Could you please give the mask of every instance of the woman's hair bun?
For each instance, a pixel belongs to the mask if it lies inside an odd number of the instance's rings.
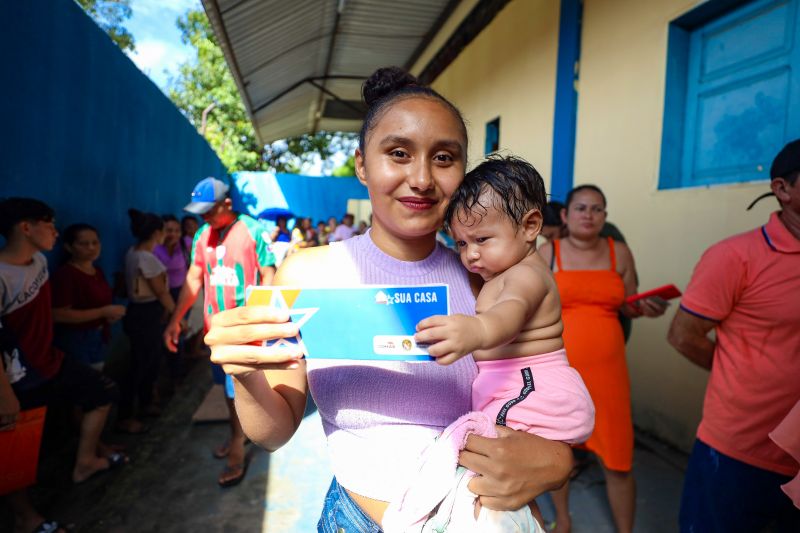
[[[128,209],[128,214],[130,219],[133,224],[137,224],[141,222],[144,217],[144,213],[134,208]]]
[[[130,228],[132,233],[139,241],[143,241],[149,239],[155,231],[163,229],[164,223],[161,217],[155,214],[147,212],[143,212],[133,208],[129,208],[128,213],[130,220]]]
[[[419,86],[418,79],[400,67],[393,66],[380,68],[373,73],[364,83],[362,89],[362,93],[364,101],[369,108],[376,102],[390,94],[406,87],[415,86]]]

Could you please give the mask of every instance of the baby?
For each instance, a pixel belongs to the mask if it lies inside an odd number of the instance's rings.
[[[485,282],[476,300],[476,316],[459,315],[430,317],[417,324],[416,342],[430,345],[428,351],[440,364],[449,364],[472,352],[480,373],[473,385],[473,409],[490,414],[498,424],[534,433],[545,438],[573,443],[585,442],[593,429],[594,411],[592,402],[579,374],[569,365],[561,336],[563,329],[558,289],[548,266],[535,252],[536,239],[542,228],[542,210],[547,201],[542,177],[529,163],[514,157],[494,157],[469,172],[451,200],[446,217],[466,268],[482,277]]]
[[[569,365],[561,336],[563,329],[558,289],[548,266],[536,253],[536,239],[541,230],[546,197],[543,179],[529,163],[514,157],[492,157],[470,172],[452,198],[445,219],[452,231],[463,263],[469,271],[480,275],[485,282],[477,298],[475,315],[434,316],[420,322],[417,327],[416,342],[429,345],[428,351],[440,364],[450,364],[471,352],[480,371],[473,385],[472,408],[489,416],[496,424],[537,434],[542,437],[574,444],[588,440],[594,425],[594,406],[580,375]]]

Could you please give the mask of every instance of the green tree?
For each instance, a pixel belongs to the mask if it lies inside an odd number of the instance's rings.
[[[181,33],[182,42],[195,48],[196,57],[180,65],[178,75],[170,79],[168,92],[171,99],[193,125],[203,134],[229,171],[244,170],[265,170],[266,166],[262,154],[262,148],[256,140],[253,129],[239,95],[234,81],[205,13],[200,10],[189,10],[176,21]],[[206,109],[206,121],[203,125],[203,114]]]
[[[128,20],[132,15],[132,10],[130,4],[130,0],[75,0],[87,13],[109,36],[123,51],[133,52],[135,49],[135,44],[133,36],[123,25],[124,21]]]
[[[331,155],[341,151],[352,151],[357,141],[356,134],[345,133],[317,132],[274,142],[262,147],[257,141],[252,126],[207,16],[200,10],[189,10],[177,20],[177,25],[181,32],[182,41],[196,50],[196,57],[180,65],[178,75],[169,81],[169,95],[173,102],[206,138],[229,171],[244,170],[273,170],[279,172],[300,173],[306,167],[318,161],[322,163],[323,173],[329,173],[332,169]],[[203,128],[203,112],[210,108],[206,115],[204,133]]]
[[[350,155],[344,163],[338,167],[333,169],[331,175],[337,177],[347,177],[356,175],[355,170],[355,160],[354,155]]]
[[[352,154],[357,146],[358,138],[357,134],[353,133],[321,131],[313,135],[307,134],[271,143],[265,147],[265,159],[269,167],[278,172],[285,172],[300,173],[309,166],[313,165],[319,161],[321,165],[322,173],[337,176],[353,176],[354,172],[348,174],[346,169],[347,163],[337,168],[333,167],[334,163],[330,156],[340,152]]]

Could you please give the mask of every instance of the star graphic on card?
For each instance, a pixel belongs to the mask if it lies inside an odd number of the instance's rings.
[[[296,324],[300,329],[320,308],[291,308],[285,297],[284,291],[278,290],[273,290],[270,301],[270,306],[287,310],[292,322]],[[299,345],[304,354],[308,356],[308,351],[299,334],[297,336],[289,338],[283,338],[268,340],[265,343],[267,347],[275,347]],[[296,297],[295,293],[292,303]]]

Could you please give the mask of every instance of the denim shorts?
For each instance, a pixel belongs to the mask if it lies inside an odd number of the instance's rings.
[[[234,399],[234,386],[232,377],[224,372],[222,366],[214,363],[210,363],[213,383],[220,385],[224,385],[225,395],[227,399]]]
[[[381,527],[360,509],[334,477],[325,498],[324,506],[317,528],[319,533],[381,533]]]

